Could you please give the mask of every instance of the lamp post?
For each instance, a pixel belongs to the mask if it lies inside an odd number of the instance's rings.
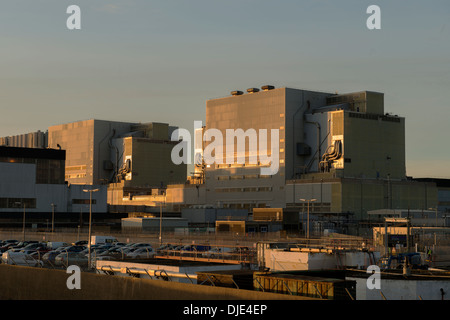
[[[160,207],[160,213],[159,230],[159,244],[161,247],[162,243],[162,209],[163,201],[161,200],[159,201]],[[164,202],[165,204],[166,195],[164,192]]]
[[[301,201],[306,202],[307,202],[307,239],[309,242],[309,212],[310,202],[313,202],[317,200],[318,199],[300,199]]]
[[[90,198],[89,223],[88,242],[88,269],[92,268],[91,267],[91,233],[92,215],[92,193],[95,192],[99,191],[99,189],[83,189],[83,192],[89,192],[90,194]]]
[[[437,228],[438,224],[438,208],[436,205],[436,208],[429,208],[429,210],[435,210],[435,223]]]
[[[23,241],[25,241],[25,226],[26,210],[26,205],[24,202],[23,207]]]
[[[54,209],[56,205],[53,203],[51,203],[52,209],[52,227],[51,232],[54,233]]]

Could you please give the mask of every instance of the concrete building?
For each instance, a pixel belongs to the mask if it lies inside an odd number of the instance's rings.
[[[436,183],[438,201],[437,208],[438,211],[441,212],[450,213],[450,179],[436,178],[417,178],[413,180],[424,183],[426,182],[429,183]]]
[[[132,126],[133,134],[113,139],[112,143],[118,156],[117,167],[119,167],[115,182],[124,181],[124,187],[140,187],[161,188],[167,186],[167,184],[182,183],[186,182],[187,173],[187,169],[186,165],[175,165],[171,159],[171,151],[178,142],[169,140],[170,134],[169,125],[161,123],[150,123],[144,125]]]
[[[113,180],[117,165],[111,159],[112,148],[111,141],[112,139],[130,131],[132,124],[123,122],[116,122],[91,119],[92,120],[79,121],[71,123],[52,126],[48,128],[48,147],[55,149],[60,148],[66,151],[67,155],[66,160],[66,175],[65,179],[71,184],[100,184]]]
[[[175,143],[169,138],[175,127],[160,123],[148,123],[144,124],[108,121],[93,119],[49,127],[49,148],[61,148],[67,151],[66,166],[66,181],[72,184],[99,184],[104,183],[126,181],[125,186],[135,186],[159,187],[161,183],[165,185],[170,182],[186,180],[186,166],[174,166],[170,159],[170,151]]]
[[[146,232],[144,231],[153,232],[159,232],[160,228],[162,232],[173,232],[177,230],[183,230],[188,228],[188,220],[180,218],[170,217],[159,218],[143,217],[131,217],[127,218],[122,218],[122,230],[128,232]]]
[[[311,108],[325,105],[328,94],[324,93],[284,88],[275,89],[266,85],[262,91],[252,88],[247,95],[240,92],[233,92],[231,96],[217,99],[208,100],[206,104],[206,130],[218,129],[225,138],[227,129],[241,129],[245,132],[250,129],[258,131],[275,129],[279,130],[279,169],[275,175],[261,175],[261,165],[250,164],[248,160],[252,151],[246,146],[245,154],[246,164],[227,164],[215,164],[206,168],[206,188],[209,203],[220,206],[233,208],[272,207],[283,207],[285,203],[285,182],[287,177],[294,177],[300,167],[307,164],[308,158],[297,154],[298,149],[303,141],[303,112]],[[267,142],[266,149],[258,145],[257,155],[270,154],[272,144],[271,135]],[[229,152],[226,139],[223,143],[223,152]],[[236,149],[230,152],[237,153]]]
[[[9,219],[18,223],[22,223],[22,213],[26,212],[27,222],[36,221],[42,222],[46,219],[52,219],[51,214],[55,214],[55,219],[60,221],[59,217],[64,216],[66,220],[72,212],[76,218],[83,212],[89,212],[90,202],[90,194],[83,189],[94,188],[100,189],[92,194],[92,213],[107,213],[106,192],[106,186],[69,185],[65,183],[64,176],[65,150],[6,147],[2,146],[0,152],[0,220]],[[19,220],[13,218],[21,217]]]
[[[205,166],[205,203],[220,208],[243,208],[248,209],[260,207],[285,208],[299,212],[306,211],[307,202],[299,199],[316,199],[309,204],[315,213],[340,216],[347,215],[356,220],[367,219],[367,210],[398,208],[425,209],[436,205],[437,193],[435,184],[413,181],[406,176],[405,153],[405,118],[385,113],[383,93],[364,91],[346,94],[336,94],[286,88],[276,88],[264,85],[261,89],[249,88],[246,95],[241,91],[233,91],[231,96],[206,101],[206,131],[217,128],[225,138],[228,129],[241,129],[246,133],[253,129],[279,129],[279,170],[273,175],[261,175],[262,163],[252,164],[249,160],[254,151],[249,149],[249,144],[245,145],[245,164],[235,162],[231,164],[225,161]],[[223,158],[231,143],[225,139],[221,145],[223,154],[215,155]],[[271,149],[270,137],[266,149],[257,149],[258,155]],[[238,154],[236,147],[232,152]]]
[[[286,206],[292,209],[298,209],[306,213],[308,203],[299,199],[317,199],[309,204],[311,212],[316,214],[337,213],[349,213],[355,220],[367,219],[367,212],[371,210],[384,209],[405,209],[405,208],[425,210],[436,205],[437,191],[435,184],[431,183],[423,183],[407,180],[370,179],[352,178],[323,178],[316,179],[302,179],[290,180],[286,182]]]
[[[0,139],[0,146],[20,147],[27,148],[46,148],[47,146],[48,132],[43,132],[39,131],[25,134],[21,134],[12,136],[2,137]]]

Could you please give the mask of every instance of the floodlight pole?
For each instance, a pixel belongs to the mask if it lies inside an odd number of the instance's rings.
[[[99,191],[99,189],[83,189],[84,192],[89,192],[90,194],[90,198],[89,223],[88,242],[88,271],[91,267],[91,233],[92,215],[92,193],[95,192]]]
[[[25,241],[25,226],[26,210],[26,205],[24,202],[23,217],[23,241]]]
[[[307,202],[307,239],[309,244],[309,237],[310,239],[309,230],[309,215],[310,209],[309,210],[310,205],[310,202],[313,202],[317,200],[318,199],[300,199],[301,201],[306,202]]]
[[[50,232],[54,233],[54,210],[55,204],[53,203],[51,203],[52,209],[52,231]]]

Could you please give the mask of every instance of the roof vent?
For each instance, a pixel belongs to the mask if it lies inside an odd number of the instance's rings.
[[[251,88],[247,89],[247,92],[250,93],[254,93],[259,92],[259,89],[257,88]]]
[[[232,96],[236,96],[241,95],[244,93],[241,91],[235,90],[237,91],[232,91],[231,94]]]
[[[265,85],[261,87],[262,90],[267,91],[274,89],[275,87],[271,85]]]

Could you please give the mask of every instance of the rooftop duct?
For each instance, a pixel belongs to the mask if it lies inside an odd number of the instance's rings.
[[[232,96],[236,96],[241,95],[244,93],[241,91],[235,90],[237,91],[232,91],[231,94]]]
[[[271,85],[265,85],[260,88],[264,91],[268,91],[274,89],[275,87]]]
[[[259,92],[259,89],[257,88],[251,88],[247,89],[247,92],[250,93],[254,93]]]

